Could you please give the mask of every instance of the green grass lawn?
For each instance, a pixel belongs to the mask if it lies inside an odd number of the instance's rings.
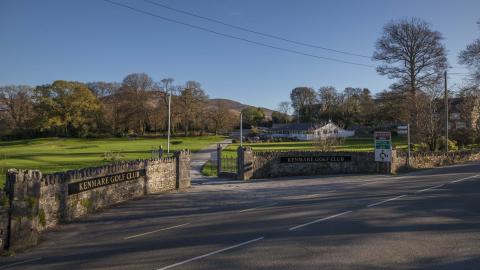
[[[245,143],[244,146],[251,146],[254,151],[274,151],[297,150],[304,150],[313,151],[317,149],[311,141],[300,141],[298,142],[280,142],[258,143]],[[342,145],[335,146],[335,151],[373,151],[374,143],[373,138],[347,138]],[[228,157],[236,157],[236,150],[240,144],[233,144],[223,150],[223,156]],[[406,149],[407,145],[406,138],[393,138],[393,146],[399,149]]]
[[[138,138],[134,139],[122,138],[96,139],[75,139],[53,138],[43,138],[39,139],[10,141],[0,141],[0,188],[4,185],[6,170],[10,168],[29,169],[38,169],[45,173],[57,172],[80,168],[103,165],[110,162],[104,160],[105,153],[112,152],[116,153],[123,160],[143,159],[151,157],[151,151],[153,147],[158,148],[161,144],[166,152],[166,138]],[[189,149],[194,152],[204,148],[208,145],[224,140],[226,137],[218,136],[205,136],[201,137],[180,137],[172,138],[171,143],[171,150]]]

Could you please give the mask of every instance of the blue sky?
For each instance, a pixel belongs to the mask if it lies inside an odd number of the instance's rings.
[[[210,97],[234,99],[244,103],[273,108],[281,101],[288,100],[291,89],[297,86],[306,85],[317,89],[322,86],[331,85],[340,90],[349,86],[370,88],[374,93],[388,88],[392,81],[377,74],[373,68],[354,66],[292,54],[214,35],[167,22],[97,0],[0,0],[0,85],[13,84],[39,85],[59,79],[82,81],[121,81],[128,73],[145,72],[157,81],[166,77],[173,77],[179,85],[188,80],[195,80],[200,82]],[[394,19],[413,16],[423,18],[444,35],[451,66],[457,66],[457,53],[480,35],[476,22],[480,19],[480,0],[441,1],[437,0],[398,1],[380,0],[341,0],[333,1],[305,0],[235,0],[154,0],[174,7],[221,20],[233,24],[325,47],[366,55],[372,55],[375,41],[380,35],[384,24]],[[298,46],[235,30],[157,7],[140,0],[113,0],[160,15],[245,38],[321,56],[374,65],[369,59],[347,56],[330,52]],[[451,76],[451,84],[460,84],[459,76]],[[466,72],[462,68],[451,72]]]

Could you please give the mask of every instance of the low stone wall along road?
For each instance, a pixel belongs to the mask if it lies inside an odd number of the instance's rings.
[[[318,177],[295,177],[254,181],[250,182],[214,180],[195,185],[184,191],[174,191],[122,203],[114,207],[43,233],[38,246],[13,257],[0,257],[0,269],[145,269],[149,270],[168,269],[379,269],[480,269],[480,162],[422,171],[401,176],[357,175]]]

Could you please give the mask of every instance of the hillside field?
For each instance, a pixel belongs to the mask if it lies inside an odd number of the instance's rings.
[[[138,138],[134,139],[122,138],[96,139],[76,139],[54,138],[43,138],[39,139],[8,141],[0,141],[0,187],[4,186],[6,171],[10,168],[27,169],[38,169],[45,173],[64,171],[73,169],[103,165],[111,162],[113,156],[118,159],[125,160],[143,159],[151,157],[151,152],[152,148],[157,148],[162,145],[166,153],[166,138]],[[171,150],[189,149],[193,152],[198,151],[211,144],[224,140],[225,137],[219,136],[204,136],[202,137],[176,137],[171,139]]]

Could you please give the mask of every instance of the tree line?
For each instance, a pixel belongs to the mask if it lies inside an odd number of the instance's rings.
[[[175,85],[173,78],[166,78],[157,83],[145,73],[133,73],[125,77],[121,83],[96,82],[86,83],[59,80],[49,84],[33,87],[21,85],[15,85],[0,87],[0,137],[5,138],[28,138],[42,136],[86,137],[129,136],[140,136],[149,133],[163,134],[167,131],[168,119],[168,101],[171,93],[171,129],[174,134],[186,136],[190,135],[217,134],[227,132],[235,127],[237,115],[220,102],[208,102],[208,97],[201,84],[195,81],[189,81],[182,85]]]
[[[211,103],[201,84],[193,80],[177,86],[172,78],[166,78],[157,83],[145,73],[134,73],[125,77],[121,83],[94,82],[88,83],[57,81],[50,84],[33,87],[19,85],[0,87],[0,136],[4,138],[18,138],[42,136],[71,136],[76,137],[142,135],[149,133],[166,133],[168,120],[168,100],[171,93],[172,130],[174,134],[193,135],[227,132],[238,127],[238,116],[221,102]],[[388,89],[373,95],[369,89],[348,87],[341,92],[329,85],[318,89],[302,86],[291,90],[290,102],[282,102],[272,114],[270,119],[266,119],[264,111],[259,108],[247,108],[243,110],[244,127],[293,122],[324,122],[331,120],[349,127],[355,126],[375,128],[389,125],[410,124],[413,143],[426,143],[431,150],[439,148],[445,129],[445,109],[442,102],[443,97],[444,73],[449,69],[442,33],[432,29],[431,25],[419,18],[407,18],[385,24],[381,35],[376,42],[373,58],[378,64],[376,68],[377,73],[395,81]],[[458,62],[469,69],[469,74],[456,94],[461,100],[458,109],[467,126],[457,138],[466,142],[465,138],[477,138],[480,130],[480,37],[459,53]],[[454,97],[450,90],[449,97]]]
[[[388,23],[384,26],[382,35],[378,39],[375,45],[375,51],[372,58],[379,63],[375,70],[380,74],[396,81],[387,89],[372,97],[370,89],[354,88],[347,88],[340,92],[330,86],[322,87],[317,90],[310,87],[298,87],[292,90],[290,95],[291,103],[297,122],[323,122],[330,120],[342,123],[348,127],[356,125],[374,127],[381,127],[387,125],[403,125],[410,124],[414,143],[425,143],[432,151],[438,148],[444,140],[443,136],[445,129],[445,107],[443,102],[444,84],[444,74],[449,69],[442,34],[432,29],[430,24],[419,18],[408,18]],[[452,135],[460,141],[465,141],[465,137],[473,138],[468,142],[473,143],[475,138],[480,143],[480,138],[477,134],[480,130],[480,37],[468,45],[458,56],[459,63],[464,65],[471,71],[464,83],[457,93],[460,103],[457,108],[466,126]],[[448,98],[455,96],[449,89]]]

